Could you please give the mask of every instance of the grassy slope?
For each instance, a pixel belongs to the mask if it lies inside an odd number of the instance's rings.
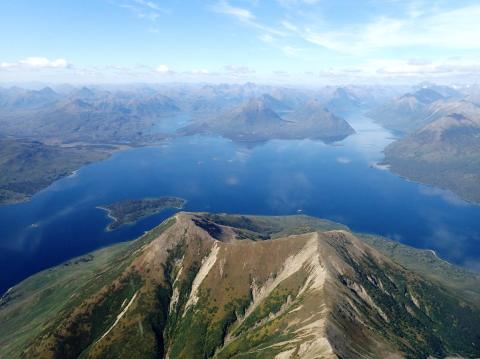
[[[388,146],[385,150],[385,162],[390,165],[392,171],[415,181],[429,184],[450,190],[465,200],[473,202],[480,203],[480,130],[478,129],[469,134],[454,136],[450,141],[424,142],[415,135],[411,135]]]
[[[106,210],[111,218],[113,216],[113,222],[108,225],[107,230],[114,230],[124,225],[131,224],[136,222],[141,219],[160,212],[166,209],[171,208],[181,209],[187,200],[175,197],[161,197],[159,198],[149,198],[137,200],[126,200],[99,207]]]
[[[0,205],[18,202],[26,200],[35,193],[48,186],[55,181],[70,174],[75,170],[86,164],[107,158],[115,148],[90,146],[80,147],[64,147],[47,145],[37,142],[5,139],[0,141]]]
[[[199,292],[198,312],[186,311],[183,317],[166,315],[171,298],[171,291],[176,287],[179,292],[176,313],[182,313],[201,263],[199,259],[209,251],[199,240],[186,245],[182,243],[169,253],[165,268],[166,283],[156,289],[147,283],[141,283],[132,278],[130,282],[111,287],[87,314],[76,318],[79,327],[65,327],[71,332],[59,341],[71,355],[71,343],[86,337],[85,328],[93,328],[89,335],[96,339],[112,324],[125,298],[131,298],[137,288],[142,288],[136,303],[129,313],[123,325],[119,325],[106,342],[92,349],[82,349],[84,357],[95,356],[118,357],[135,351],[140,356],[159,355],[158,348],[154,351],[154,343],[166,341],[174,357],[187,357],[196,354],[190,350],[198,350],[202,353],[210,353],[221,344],[226,330],[246,308],[251,300],[249,280],[233,267],[225,267],[224,272],[233,275],[221,281],[210,278]],[[136,257],[139,248],[156,237],[174,221],[169,220],[136,241],[112,246],[35,275],[15,287],[0,303],[0,344],[4,358],[17,357],[20,351],[54,321],[60,321],[87,298],[113,282]],[[479,277],[449,264],[424,251],[398,244],[376,236],[362,235],[361,239],[386,254],[402,266],[457,290],[474,300],[479,298]],[[277,319],[265,321],[269,312],[277,313],[288,300],[288,294],[298,293],[298,284],[305,280],[305,272],[299,271],[293,281],[285,281],[257,309],[245,324],[235,329],[238,337],[222,350],[221,354],[225,356],[243,351],[253,343],[257,349],[249,357],[258,357],[265,346],[291,337],[279,337],[278,328],[284,328],[288,320],[281,315]],[[255,239],[275,238],[291,234],[309,233],[313,230],[325,231],[347,228],[335,223],[304,216],[268,217],[222,216],[204,214],[205,218],[218,224],[236,227],[241,237]],[[271,273],[275,262],[295,251],[294,242],[289,241],[289,246],[281,246],[274,241],[266,241],[255,247],[264,254],[265,260],[260,261],[265,268],[257,273]],[[233,265],[239,260],[245,263],[261,254],[248,252],[254,248],[246,242],[229,248],[231,259],[226,261],[226,265]],[[391,300],[372,285],[366,275],[362,274],[359,280],[378,301]],[[373,274],[387,284],[388,280],[381,268],[364,266],[356,272]],[[416,294],[433,303],[435,299],[425,285],[420,285]],[[188,263],[182,274],[182,280],[174,283],[178,274],[177,261],[183,257],[183,263]],[[216,229],[204,223],[197,223],[210,233],[217,234]],[[398,291],[398,300],[403,300],[403,288],[391,287],[390,292]],[[432,309],[439,310],[439,316],[445,303],[437,303]],[[402,305],[391,308],[404,315]],[[160,327],[165,329],[166,337],[162,337]],[[278,257],[271,257],[270,253],[276,253]],[[394,335],[393,331],[383,335]],[[382,325],[375,330],[382,331]],[[401,322],[410,326],[414,324]]]
[[[393,171],[412,180],[451,190],[465,200],[480,203],[480,124],[477,109],[476,112],[465,116],[461,114],[453,114],[436,120],[407,136],[389,145],[385,150],[385,162],[389,164]]]
[[[0,305],[0,345],[1,349],[0,358],[7,358],[16,357],[28,343],[50,325],[51,321],[70,311],[87,298],[104,286],[110,284],[126,267],[134,258],[133,253],[144,244],[150,241],[175,221],[169,219],[136,241],[123,243],[104,248],[82,257],[73,259],[63,264],[41,272],[30,277],[19,284],[1,298]]]
[[[378,236],[366,234],[360,234],[358,237],[407,269],[418,273],[425,277],[438,282],[444,286],[463,293],[468,298],[480,305],[480,274],[474,273],[462,268],[449,263],[439,258],[431,251],[418,249]]]

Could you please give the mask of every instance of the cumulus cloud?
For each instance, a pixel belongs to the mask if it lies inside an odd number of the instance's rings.
[[[160,74],[170,74],[174,72],[168,67],[168,66],[164,64],[160,64],[155,68],[155,72],[159,73]]]
[[[51,60],[45,57],[30,57],[23,59],[16,62],[0,62],[0,68],[3,69],[21,68],[28,69],[44,69],[48,68],[53,69],[59,69],[71,67],[71,65],[65,59],[61,58]]]

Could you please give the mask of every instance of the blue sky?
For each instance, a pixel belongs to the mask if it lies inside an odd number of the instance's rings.
[[[480,3],[476,1],[318,0],[103,0],[13,0],[0,2],[0,82],[40,81],[53,82],[200,82],[236,82],[253,81],[271,83],[317,84],[341,82],[375,82],[432,80],[441,81],[478,81],[480,72]]]

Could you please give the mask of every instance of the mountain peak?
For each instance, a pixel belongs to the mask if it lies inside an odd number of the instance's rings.
[[[58,95],[51,87],[47,86],[37,91],[40,94],[45,95],[54,96]]]
[[[82,99],[91,99],[95,98],[95,93],[89,88],[85,86],[84,86],[79,89],[74,90],[71,95],[71,97]]]
[[[430,88],[424,88],[418,89],[415,93],[411,94],[419,101],[424,104],[429,104],[434,102],[440,100],[444,99],[444,96],[434,90]]]
[[[282,121],[279,115],[268,106],[264,98],[251,98],[249,101],[233,110],[233,114],[237,121],[241,121],[247,123],[257,123],[261,122],[264,123],[277,123]]]
[[[415,356],[478,355],[478,308],[438,284],[406,270],[341,225],[305,216],[269,217],[242,216],[201,213],[179,213],[136,241],[92,254],[87,261],[78,260],[34,277],[47,286],[33,286],[33,294],[24,284],[13,288],[1,302],[0,319],[12,308],[23,308],[22,313],[49,311],[32,331],[26,331],[31,339],[23,342],[26,357],[76,357],[80,354],[92,358],[128,356],[130,352],[141,352],[143,357],[195,358],[200,357],[231,358],[245,353],[268,358],[360,358],[411,357]],[[49,308],[39,309],[61,287],[64,293],[52,312]],[[76,270],[84,274],[66,288],[64,284],[65,276]],[[30,324],[17,319],[17,323]]]

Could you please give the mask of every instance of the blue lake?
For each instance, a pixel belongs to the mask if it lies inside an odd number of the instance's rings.
[[[462,201],[449,192],[407,181],[374,165],[383,158],[382,149],[394,139],[390,133],[359,115],[348,119],[358,133],[331,146],[312,140],[286,141],[274,140],[266,143],[246,146],[236,144],[226,139],[198,136],[173,139],[155,147],[139,148],[117,153],[107,160],[84,167],[74,175],[59,181],[37,194],[27,203],[0,207],[0,292],[33,273],[103,246],[134,238],[156,225],[174,211],[164,212],[113,232],[105,232],[105,227],[108,223],[105,212],[94,207],[123,199],[171,195],[188,199],[185,210],[256,214],[290,214],[301,213],[326,218],[346,224],[353,230],[381,234],[415,247],[433,249],[441,258],[480,271],[480,207]]]

